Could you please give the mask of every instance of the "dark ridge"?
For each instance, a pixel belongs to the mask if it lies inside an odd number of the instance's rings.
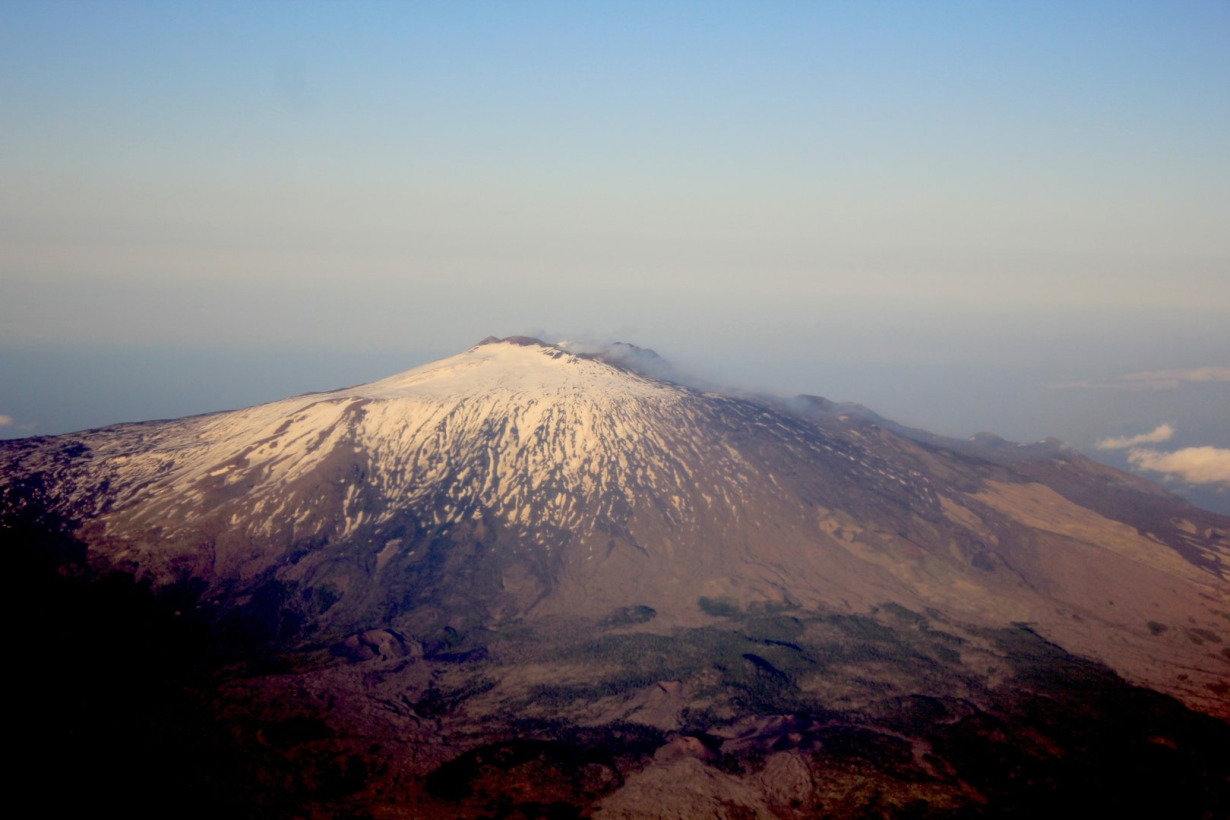
[[[556,347],[534,337],[522,336],[511,336],[503,338],[499,338],[494,336],[488,336],[478,343],[476,347],[490,344],[505,343],[521,346],[525,346]]]

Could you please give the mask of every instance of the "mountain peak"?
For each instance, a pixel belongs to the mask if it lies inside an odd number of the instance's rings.
[[[681,384],[685,382],[684,376],[668,361],[651,348],[646,348],[622,341],[598,344],[567,340],[554,343],[545,341],[535,337],[516,335],[502,338],[491,335],[482,340],[470,350],[491,346],[502,345],[525,348],[538,348],[555,358],[562,354],[580,359],[596,361],[650,380]]]
[[[415,368],[378,381],[323,395],[339,398],[354,397],[377,399],[409,398],[473,400],[482,396],[517,396],[526,399],[553,401],[566,395],[601,402],[618,395],[666,398],[678,389],[656,380],[653,375],[594,354],[566,349],[562,346],[523,336],[504,338],[490,337],[462,353]]]

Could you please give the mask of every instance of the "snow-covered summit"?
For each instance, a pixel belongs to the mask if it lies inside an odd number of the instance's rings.
[[[656,383],[595,358],[570,352],[558,346],[525,337],[489,338],[460,354],[371,383],[324,394],[329,397],[398,398],[449,398],[488,395],[587,395],[594,398],[624,396],[665,398],[677,391],[665,385]]]
[[[532,338],[488,339],[459,354],[374,382],[328,392],[307,394],[244,409],[146,425],[123,426],[82,434],[79,440],[94,455],[87,471],[75,482],[74,505],[106,501],[111,531],[128,534],[153,526],[177,532],[176,538],[223,526],[248,538],[268,538],[277,533],[342,538],[411,514],[436,524],[482,509],[538,539],[551,528],[587,533],[616,508],[635,509],[648,486],[687,486],[696,443],[682,432],[694,426],[703,404],[692,391]],[[672,493],[672,516],[696,516],[697,495]],[[732,499],[736,478],[730,477],[719,495]],[[741,472],[723,451],[720,458],[733,477]]]

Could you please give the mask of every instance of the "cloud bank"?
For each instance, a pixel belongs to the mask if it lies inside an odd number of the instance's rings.
[[[14,421],[12,417],[8,415],[0,414],[0,427],[11,425]]]
[[[1174,478],[1193,484],[1212,484],[1230,487],[1230,449],[1208,446],[1187,447],[1168,452],[1141,445],[1153,445],[1168,441],[1175,435],[1175,428],[1164,422],[1151,431],[1133,436],[1113,437],[1100,440],[1094,445],[1100,450],[1113,450],[1128,449],[1127,461],[1137,469],[1163,473],[1169,478]]]
[[[1218,484],[1230,486],[1230,449],[1203,446],[1185,448],[1169,453],[1143,448],[1132,449],[1127,458],[1135,466],[1141,469],[1163,473],[1195,484]]]
[[[1221,382],[1230,382],[1230,367],[1220,366],[1209,366],[1196,368],[1152,371],[1124,374],[1105,381],[1080,381],[1059,383],[1050,386],[1057,388],[1074,388],[1140,390],[1173,390],[1187,384]]]
[[[1131,448],[1144,444],[1154,444],[1164,442],[1173,437],[1175,430],[1170,424],[1163,423],[1150,432],[1134,436],[1116,437],[1099,440],[1095,446],[1100,450],[1111,450]]]

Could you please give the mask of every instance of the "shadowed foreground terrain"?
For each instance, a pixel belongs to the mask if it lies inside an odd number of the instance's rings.
[[[716,614],[709,626],[656,632],[649,607],[622,608],[598,623],[561,623],[470,632],[443,631],[425,644],[380,629],[337,643],[269,654],[261,640],[275,640],[290,614],[284,605],[246,613],[246,623],[207,623],[184,613],[185,592],[154,594],[122,573],[94,579],[78,564],[67,574],[47,562],[33,571],[31,629],[20,631],[22,747],[28,776],[51,787],[45,805],[57,812],[112,807],[132,816],[183,816],[558,817],[802,817],[817,816],[925,817],[1034,816],[1056,809],[1208,818],[1230,813],[1230,726],[1149,690],[1128,685],[1106,667],[1067,654],[1025,627],[983,629],[891,604],[860,615],[794,610],[738,610],[698,601]]]

